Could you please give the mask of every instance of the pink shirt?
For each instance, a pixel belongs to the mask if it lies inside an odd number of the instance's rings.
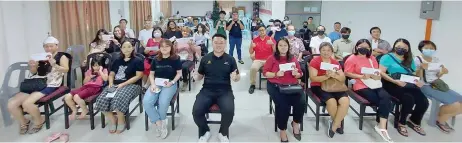
[[[86,84],[85,82],[85,85],[95,85],[102,86],[103,84],[103,80],[101,76],[101,75],[98,74],[96,77],[96,80],[91,80],[93,79],[89,80]],[[91,77],[92,71],[91,69],[90,69],[86,71],[85,76],[87,77]],[[107,75],[108,73],[107,69],[103,69],[103,73]]]
[[[372,67],[369,60],[370,59],[372,60],[372,63],[375,69],[378,69],[378,62],[377,62],[375,57],[374,56],[370,56],[370,58],[360,56],[354,55],[350,55],[352,56],[349,56],[344,65],[345,66],[344,68],[345,72],[357,74],[362,75],[361,72],[361,68],[364,67],[368,68],[372,68]],[[368,88],[360,79],[355,79],[355,83],[353,86],[353,90],[356,91],[361,89]]]

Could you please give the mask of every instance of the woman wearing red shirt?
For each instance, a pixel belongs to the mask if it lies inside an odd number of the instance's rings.
[[[345,75],[355,80],[355,82],[353,85],[353,90],[359,95],[363,97],[379,108],[377,112],[378,116],[376,120],[378,124],[374,128],[377,133],[387,142],[392,142],[392,141],[388,134],[386,126],[389,113],[391,106],[390,95],[381,87],[376,86],[371,88],[366,85],[363,81],[369,79],[378,80],[375,82],[381,82],[380,72],[378,72],[375,74],[362,74],[362,68],[371,68],[375,69],[379,71],[379,65],[374,56],[371,56],[371,46],[370,42],[366,39],[360,39],[356,44],[354,51],[355,51],[354,55],[349,56],[345,63]]]
[[[257,71],[263,66],[268,58],[269,57],[274,53],[275,49],[275,45],[276,41],[272,38],[269,36],[267,36],[266,32],[265,27],[260,27],[258,28],[259,36],[253,39],[249,51],[250,55],[255,54],[255,56],[252,64],[250,70],[250,83],[249,94],[253,94],[255,89]]]
[[[147,77],[149,76],[150,72],[151,65],[152,59],[156,59],[154,57],[157,53],[160,46],[160,41],[162,40],[161,36],[163,35],[162,29],[159,27],[155,27],[153,30],[152,34],[152,38],[150,38],[147,42],[146,47],[144,51],[145,57],[146,57],[144,61],[143,83],[146,83]],[[157,47],[156,50],[154,50],[147,47]]]
[[[341,127],[341,122],[346,115],[349,107],[349,98],[345,92],[327,92],[322,90],[320,83],[330,78],[334,78],[340,81],[345,81],[345,76],[339,63],[336,59],[332,58],[333,53],[333,49],[332,45],[328,42],[324,42],[320,44],[319,52],[320,50],[320,55],[313,58],[310,63],[309,71],[311,82],[311,88],[312,92],[320,98],[322,102],[325,102],[328,112],[331,117],[329,124],[328,137],[332,138],[336,132],[343,135],[343,131]],[[321,69],[321,63],[325,63],[330,64],[337,65],[339,70],[334,71],[330,70],[326,71],[326,70]]]
[[[267,91],[268,93],[275,103],[276,113],[275,112],[277,124],[280,131],[281,142],[288,142],[288,138],[285,131],[287,128],[287,122],[289,117],[291,106],[293,106],[293,121],[290,123],[293,129],[293,133],[295,138],[300,141],[301,139],[301,135],[299,127],[304,115],[304,111],[306,107],[305,102],[305,94],[303,94],[303,91],[293,94],[281,93],[279,89],[279,85],[295,85],[299,84],[298,79],[302,76],[302,72],[299,64],[296,57],[290,54],[290,50],[289,41],[285,38],[278,41],[277,44],[275,53],[269,57],[264,65],[263,71],[264,75],[268,78],[267,87]],[[292,70],[282,71],[279,69],[281,64],[289,64],[293,62]]]

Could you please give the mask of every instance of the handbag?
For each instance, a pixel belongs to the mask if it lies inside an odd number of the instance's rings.
[[[299,84],[278,84],[277,87],[279,88],[279,92],[283,94],[287,94],[291,95],[295,94],[299,94],[303,92],[303,89],[301,85]]]
[[[330,78],[326,80],[324,80],[321,84],[321,89],[326,92],[344,92],[348,90],[348,88],[343,81],[338,80],[334,78]]]
[[[365,85],[371,89],[375,89],[380,88],[382,87],[382,83],[381,80],[369,79],[361,79],[361,80]],[[373,64],[371,59],[369,59],[369,61],[371,65],[372,68],[374,68]]]
[[[31,78],[29,79],[25,79],[22,83],[21,81],[20,88],[20,92],[27,93],[31,93],[36,91],[40,91],[47,87],[47,79],[45,78]]]
[[[403,68],[409,73],[394,73],[390,75],[390,77],[396,80],[399,80],[400,79],[402,74],[413,76],[416,76],[413,74],[414,70],[403,65],[392,55],[390,54],[388,54],[391,58]]]
[[[438,79],[435,80],[430,83],[430,84],[432,88],[443,92],[446,92],[450,90],[449,86],[442,80],[438,78]],[[426,77],[426,73],[424,69],[422,70],[423,72],[423,77],[422,75],[424,82],[428,83]],[[420,56],[417,56],[418,60],[419,58],[420,63],[423,63],[423,61]]]

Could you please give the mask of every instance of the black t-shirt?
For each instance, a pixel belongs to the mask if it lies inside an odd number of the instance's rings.
[[[177,38],[182,38],[183,37],[181,31],[168,31],[164,33],[163,38],[168,39],[172,38],[174,36]]]
[[[156,73],[154,74],[156,78],[163,78],[173,80],[178,70],[181,70],[182,66],[181,62],[179,57],[176,57],[176,59],[165,58],[159,61],[156,59],[152,60],[151,67],[151,71],[153,71]]]
[[[199,74],[204,75],[204,81],[203,88],[210,89],[222,89],[231,90],[231,83],[230,74],[237,69],[237,65],[235,59],[231,56],[225,53],[221,56],[220,57],[216,57],[213,52],[204,56],[201,60],[198,71]]]
[[[235,23],[229,31],[229,35],[234,37],[237,38],[242,38],[242,31],[240,27],[240,26],[237,21]],[[232,20],[228,22],[227,25],[228,27],[232,22],[234,20]],[[239,20],[242,25],[244,23],[240,20]]]
[[[115,74],[114,80],[114,84],[119,84],[124,82],[136,76],[136,73],[137,71],[142,72],[144,71],[144,66],[143,61],[139,58],[134,57],[129,60],[130,61],[125,61],[124,59],[120,58],[114,61],[111,68],[111,72],[114,72]],[[139,84],[141,81],[142,80],[138,80],[135,84]]]

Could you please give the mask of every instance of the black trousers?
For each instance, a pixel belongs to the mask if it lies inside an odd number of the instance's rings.
[[[226,90],[220,89],[212,90],[203,88],[196,97],[195,103],[194,103],[192,112],[194,120],[199,129],[199,135],[202,136],[208,131],[210,131],[205,114],[209,112],[209,108],[214,104],[216,104],[219,106],[221,114],[221,124],[219,132],[220,133],[225,136],[229,135],[229,128],[233,120],[235,108],[234,105],[234,96],[231,90]]]
[[[194,62],[193,61],[185,60],[180,62],[182,62],[182,81],[184,82],[188,82],[190,71],[191,66],[194,66]]]
[[[276,83],[274,84],[270,82],[267,82],[267,91],[270,96],[273,100],[275,104],[276,116],[277,125],[280,130],[286,130],[287,128],[287,123],[290,115],[291,109],[291,105],[293,108],[293,112],[292,110],[293,117],[293,121],[297,123],[300,123],[303,119],[304,112],[306,107],[305,97],[306,95],[302,93],[292,95],[288,95],[280,93]]]
[[[392,107],[391,106],[391,97],[383,88],[373,89],[367,88],[363,88],[365,89],[362,89],[355,91],[357,94],[366,99],[370,102],[378,107],[377,113],[377,117],[388,119],[388,117]],[[379,118],[376,118],[377,123],[378,122],[380,121]]]
[[[393,83],[389,82],[385,80],[382,80],[383,84],[383,88],[392,96],[398,99],[402,105],[402,108],[400,112],[400,116],[399,123],[405,125],[409,114],[412,114],[410,118],[409,119],[414,123],[418,125],[420,125],[423,117],[425,113],[429,106],[429,102],[426,96],[421,92],[420,88],[412,84],[407,83],[406,87],[401,87]]]

